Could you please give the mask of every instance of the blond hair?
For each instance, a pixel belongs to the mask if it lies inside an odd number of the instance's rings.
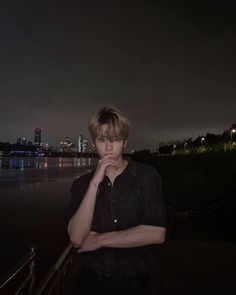
[[[128,120],[122,113],[119,109],[111,107],[104,107],[92,117],[89,123],[88,129],[92,138],[93,142],[99,136],[104,136],[109,138],[110,139],[116,138],[122,140],[127,140],[129,133],[129,124]]]

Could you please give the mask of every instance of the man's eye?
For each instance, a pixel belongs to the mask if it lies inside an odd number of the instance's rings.
[[[98,137],[97,140],[100,142],[104,142],[106,140],[102,137]]]
[[[115,138],[115,141],[119,142],[123,139],[118,138]]]
[[[116,137],[113,137],[111,141],[120,141],[120,139]]]

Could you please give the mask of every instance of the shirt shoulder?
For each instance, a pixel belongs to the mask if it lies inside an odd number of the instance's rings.
[[[153,166],[149,164],[143,163],[144,162],[133,161],[133,165],[135,166],[137,177],[148,178],[160,178],[160,176],[156,168]]]

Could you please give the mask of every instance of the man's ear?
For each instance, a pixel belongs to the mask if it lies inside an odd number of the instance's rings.
[[[123,144],[123,148],[125,148],[127,144],[127,140],[125,140]]]

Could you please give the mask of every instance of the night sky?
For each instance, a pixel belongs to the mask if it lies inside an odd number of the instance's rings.
[[[191,1],[156,1],[111,1],[29,0],[8,0],[0,2],[0,109],[0,142],[16,142],[17,137],[26,137],[33,141],[33,132],[36,127],[42,128],[43,141],[55,145],[67,136],[76,142],[80,133],[88,137],[87,127],[90,117],[103,106],[108,105],[119,107],[128,117],[131,124],[131,131],[128,149],[155,148],[159,141],[181,140],[206,134],[207,132],[219,134],[236,122],[236,16],[236,1],[221,1],[220,5],[213,1],[205,0]]]

